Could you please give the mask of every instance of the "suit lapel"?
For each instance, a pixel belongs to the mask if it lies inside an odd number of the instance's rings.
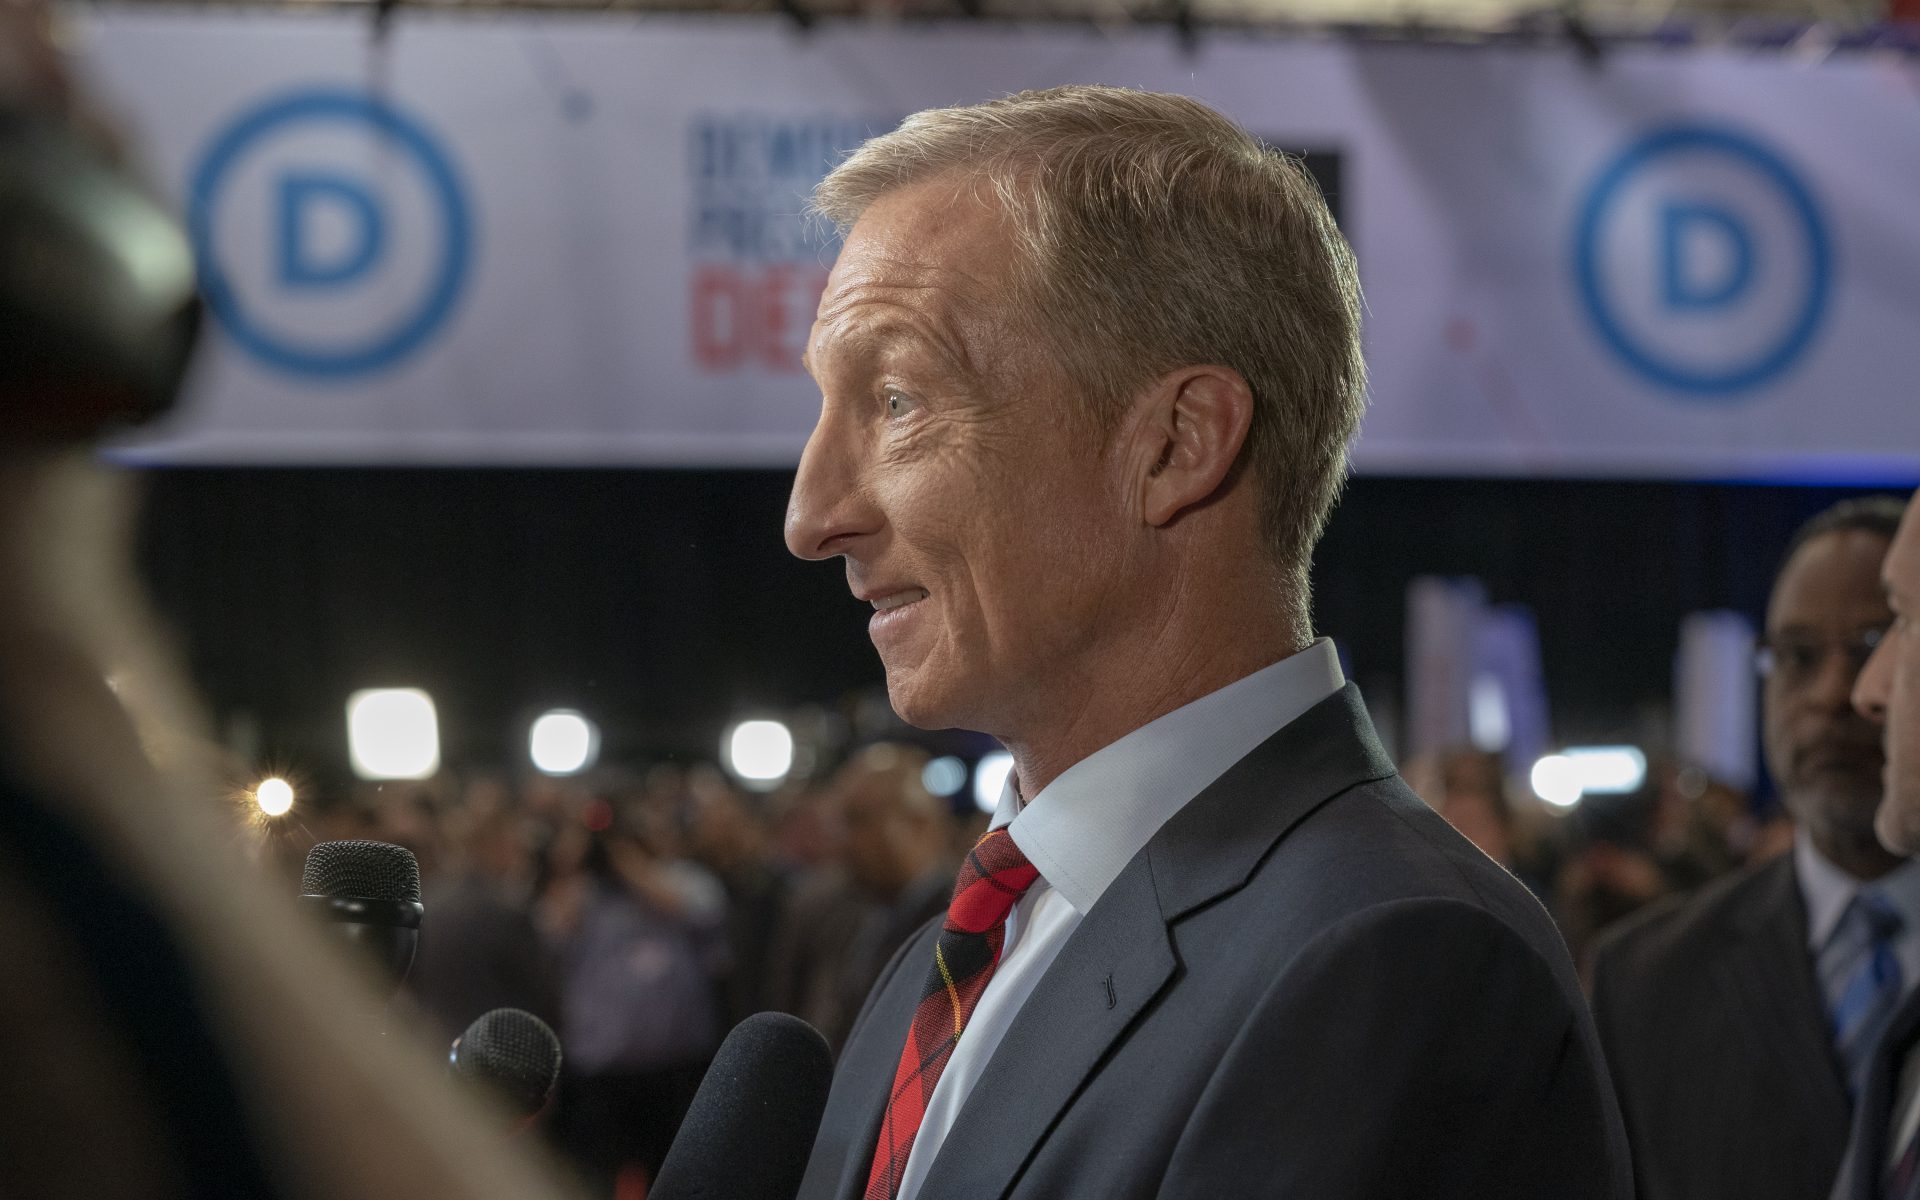
[[[1169,820],[1087,913],[1011,1024],[953,1125],[920,1193],[921,1200],[988,1200],[1004,1196],[1073,1098],[1141,1012],[1173,983],[1178,965],[1169,933],[1171,921],[1243,885],[1281,836],[1322,803],[1358,782],[1390,776],[1394,769],[1375,737],[1356,690],[1350,685],[1268,739]]]
[[[920,1200],[984,1200],[1002,1195],[1092,1070],[1137,1015],[1168,984],[1176,965],[1146,859],[1136,856],[1082,921],[1013,1021],[960,1112],[925,1180]]]
[[[902,952],[899,964],[863,1019],[877,1029],[898,1031],[898,1037],[851,1037],[835,1078],[856,1081],[881,1079],[881,1086],[862,1099],[862,1106],[855,1120],[851,1150],[843,1162],[840,1178],[832,1194],[842,1200],[858,1200],[864,1193],[894,1075],[926,978],[926,965],[932,962],[940,921],[930,921]]]
[[[1723,983],[1728,990],[1728,1010],[1750,1026],[1751,1044],[1769,1046],[1802,1085],[1779,1099],[1779,1136],[1797,1139],[1817,1134],[1831,1146],[1844,1137],[1844,1130],[1836,1127],[1834,1114],[1845,1114],[1850,1106],[1832,1047],[1823,1032],[1827,1026],[1826,1007],[1815,978],[1815,968],[1806,941],[1807,920],[1791,855],[1784,855],[1766,871],[1756,903],[1744,909],[1734,924],[1737,935],[1718,961]]]

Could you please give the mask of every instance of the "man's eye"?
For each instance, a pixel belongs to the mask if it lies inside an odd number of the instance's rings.
[[[1781,659],[1784,666],[1790,671],[1796,674],[1812,674],[1819,666],[1824,656],[1823,647],[1800,644],[1783,646],[1781,650]]]
[[[889,389],[885,394],[886,413],[891,417],[901,416],[912,410],[916,403],[910,396],[896,390]]]

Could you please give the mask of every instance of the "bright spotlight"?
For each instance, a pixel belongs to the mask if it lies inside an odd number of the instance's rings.
[[[286,815],[293,806],[295,798],[294,790],[286,780],[276,777],[271,777],[261,781],[254,790],[254,800],[260,811],[268,817],[278,817]]]
[[[981,811],[991,813],[995,811],[1014,765],[1012,756],[1004,751],[995,751],[983,756],[975,766],[973,792],[975,804]]]
[[[1578,765],[1564,755],[1549,755],[1538,760],[1532,768],[1530,779],[1534,791],[1543,801],[1560,808],[1571,808],[1579,804],[1583,794]]]
[[[534,766],[543,773],[552,776],[566,776],[576,774],[591,766],[597,757],[600,739],[597,727],[579,712],[572,710],[555,710],[543,714],[533,723],[530,733],[530,757]]]
[[[439,767],[439,745],[436,710],[428,694],[416,688],[362,690],[353,694],[347,702],[349,755],[355,774],[369,780],[417,780],[431,777]]]
[[[783,723],[771,720],[750,720],[741,722],[732,729],[725,742],[725,760],[733,773],[751,787],[771,788],[784,779],[792,767],[795,749],[792,734]]]
[[[1563,751],[1563,756],[1575,765],[1582,792],[1586,794],[1630,794],[1639,790],[1646,781],[1647,765],[1644,753],[1634,746],[1593,746],[1589,747],[1570,747]]]
[[[967,772],[963,760],[952,756],[944,756],[930,760],[924,768],[922,778],[923,785],[930,794],[937,797],[950,797],[961,791],[967,781]]]

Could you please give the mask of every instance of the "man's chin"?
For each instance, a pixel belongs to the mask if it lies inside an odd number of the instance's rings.
[[[1904,857],[1920,854],[1920,793],[1897,793],[1888,797],[1878,809],[1875,820],[1875,831],[1882,845],[1890,852]]]
[[[954,718],[952,699],[914,679],[910,673],[890,671],[887,677],[889,703],[896,715],[907,724],[918,729],[930,731],[960,727],[960,722]]]

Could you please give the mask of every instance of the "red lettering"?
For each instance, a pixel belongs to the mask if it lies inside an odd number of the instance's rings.
[[[751,342],[751,295],[743,280],[732,270],[722,267],[702,267],[697,270],[692,281],[691,322],[695,359],[703,369],[716,372],[736,369],[746,358]]]
[[[691,292],[691,324],[695,360],[703,370],[714,373],[731,372],[753,364],[771,372],[798,373],[806,335],[829,273],[825,268],[774,263],[758,270],[743,270],[722,266],[702,266],[695,271]]]

